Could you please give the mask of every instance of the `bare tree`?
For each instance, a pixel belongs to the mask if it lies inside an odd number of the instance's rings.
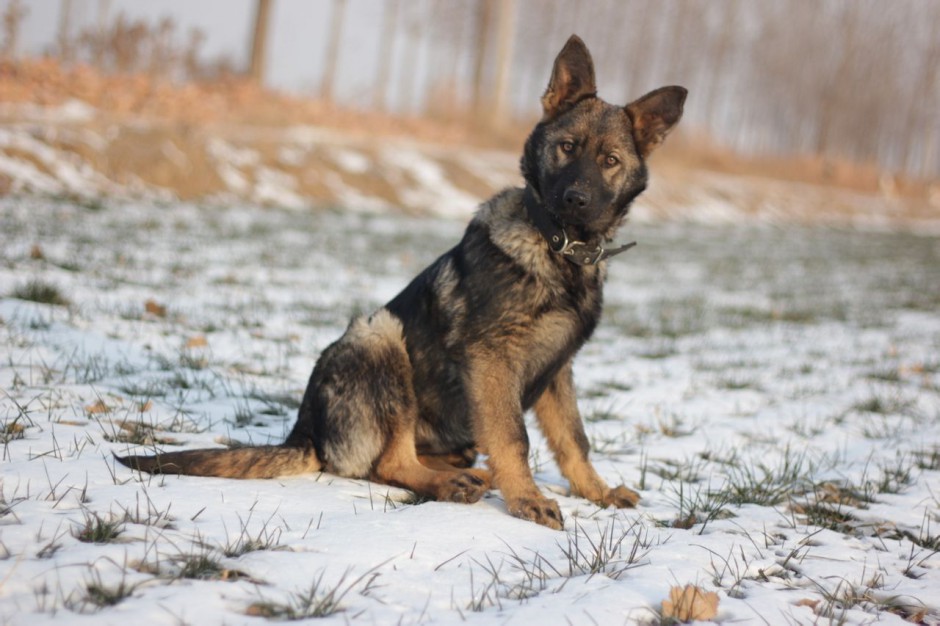
[[[472,99],[473,112],[478,118],[482,115],[487,99],[487,88],[486,67],[488,47],[496,0],[477,0],[476,23],[473,54]]]
[[[378,73],[373,92],[373,108],[383,111],[387,109],[387,102],[388,86],[390,77],[400,3],[400,0],[387,0],[384,7],[382,31],[379,46],[379,56]]]
[[[492,122],[498,128],[508,123],[510,115],[509,104],[509,97],[514,34],[515,4],[513,0],[501,0],[498,5],[497,26],[496,70],[493,106],[495,113]]]
[[[22,21],[28,15],[28,10],[22,6],[20,0],[12,0],[8,5],[6,10],[2,16],[3,42],[0,51],[1,56],[8,59],[16,57],[18,45],[19,33]]]
[[[70,30],[73,17],[72,10],[73,7],[72,0],[61,0],[57,37],[56,49],[60,59],[67,63],[71,62],[73,58],[73,43],[71,37]]]
[[[257,0],[253,26],[249,67],[249,77],[258,84],[263,84],[267,52],[267,42],[268,28],[273,0]]]
[[[723,79],[728,69],[727,60],[732,50],[735,34],[739,26],[738,22],[739,10],[738,4],[739,0],[727,0],[723,6],[719,5],[719,25],[712,38],[711,46],[707,61],[710,67],[705,85],[704,108],[704,119],[714,121],[719,100],[720,88],[725,83]]]
[[[906,171],[926,176],[940,174],[940,122],[936,113],[940,107],[940,35],[940,7],[936,3],[925,6],[930,11],[925,15],[918,12],[915,19],[923,20],[923,29],[927,34],[927,41],[923,44],[923,53],[920,57],[921,65],[915,79],[913,93],[908,102],[904,128],[900,134],[909,140],[908,148],[903,157],[903,167]]]
[[[402,16],[402,21],[405,38],[403,49],[399,64],[401,69],[399,73],[397,82],[400,105],[403,111],[411,112],[415,109],[416,91],[419,56],[423,31],[425,3],[417,0],[412,0],[404,5],[407,7]]]
[[[882,0],[779,0],[755,4],[736,0],[462,0],[377,0],[384,13],[373,23],[379,56],[374,87],[364,95],[378,110],[397,105],[401,110],[448,114],[466,104],[478,124],[498,126],[517,105],[534,114],[552,59],[569,35],[577,32],[588,42],[608,97],[633,97],[668,81],[687,85],[692,92],[687,107],[687,122],[701,124],[719,142],[749,153],[810,153],[869,162],[930,177],[940,172],[940,1],[894,0],[888,12]],[[150,71],[158,75],[209,77],[231,70],[231,60],[208,65],[198,59],[203,37],[196,33],[181,41],[169,23],[153,25],[108,16],[112,0],[84,0],[98,16],[85,31],[71,32],[76,2],[61,0],[55,49],[64,61],[85,60],[114,71]],[[336,99],[348,0],[332,0],[321,91],[323,98]],[[262,83],[272,0],[255,0],[250,75]],[[7,0],[2,14],[0,52],[7,58],[15,54],[25,2]]]
[[[321,80],[320,95],[326,101],[334,101],[336,76],[338,70],[340,46],[342,41],[342,34],[346,8],[346,0],[333,0],[331,26],[328,36],[324,70]]]
[[[461,69],[464,54],[468,48],[468,36],[472,36],[472,20],[474,5],[464,1],[456,2],[452,0],[431,0],[429,18],[433,28],[426,28],[426,46],[428,50],[428,86],[425,92],[424,113],[437,117],[452,119],[456,112],[463,112],[465,100],[462,96],[462,87],[467,87],[470,82],[463,79]]]
[[[103,63],[106,51],[105,48],[106,32],[108,28],[108,21],[109,19],[111,0],[98,0],[97,7],[97,38],[98,46],[93,52],[93,61],[95,66],[101,67]]]

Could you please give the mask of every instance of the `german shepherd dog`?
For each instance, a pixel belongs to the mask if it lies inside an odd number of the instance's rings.
[[[122,464],[146,472],[252,478],[321,471],[403,487],[433,500],[475,503],[493,486],[501,491],[510,514],[559,530],[564,523],[557,503],[540,493],[528,464],[529,443],[523,416],[531,407],[572,493],[602,506],[633,507],[640,495],[624,486],[609,487],[588,461],[589,446],[577,406],[572,375],[572,358],[593,333],[600,317],[607,259],[629,247],[606,248],[648,180],[645,160],[680,119],[687,91],[679,86],[662,87],[625,106],[615,106],[597,98],[592,58],[582,40],[573,35],[558,55],[542,102],[543,116],[525,143],[520,167],[526,187],[506,189],[480,207],[460,242],[416,277],[401,293],[371,316],[355,318],[341,338],[324,350],[312,373],[293,430],[282,445],[190,451],[118,458]],[[486,454],[488,469],[473,467],[478,453]]]

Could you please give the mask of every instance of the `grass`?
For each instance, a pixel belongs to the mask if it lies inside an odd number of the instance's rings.
[[[73,536],[80,541],[86,543],[102,544],[111,543],[117,540],[124,530],[124,524],[123,520],[113,519],[106,519],[95,513],[85,512],[84,523],[73,531]]]
[[[225,570],[217,553],[211,548],[202,544],[197,541],[189,552],[177,554],[173,559],[178,567],[176,574],[179,578],[199,580],[216,580],[222,578]]]
[[[817,494],[812,501],[801,503],[796,503],[792,505],[793,510],[805,520],[805,525],[823,528],[847,535],[854,535],[859,519],[848,510],[852,508],[841,499],[834,502],[828,501],[825,496],[821,498]]]
[[[114,606],[133,594],[135,587],[128,584],[123,580],[114,585],[108,585],[104,584],[99,580],[92,580],[85,583],[85,594],[81,601],[86,605],[90,605],[99,609]]]
[[[762,385],[753,378],[742,374],[732,374],[719,377],[715,385],[720,389],[735,391],[748,389],[758,391],[763,391]]]
[[[763,506],[773,506],[783,503],[812,489],[815,467],[809,462],[805,451],[797,452],[788,445],[784,450],[782,458],[778,464],[770,465],[758,460],[743,461],[727,466],[727,481],[722,489],[728,504],[738,505],[747,504],[755,504]]]
[[[354,579],[348,580],[350,574],[348,570],[333,585],[324,580],[325,570],[316,575],[308,588],[303,591],[291,593],[287,599],[282,601],[270,600],[260,600],[251,604],[246,610],[246,615],[278,620],[294,621],[327,617],[343,611],[342,601],[353,589],[365,580],[363,594],[367,593],[377,574],[374,568]]]
[[[272,527],[273,516],[264,522],[254,534],[249,529],[251,518],[251,514],[244,520],[239,517],[239,534],[233,539],[227,540],[222,547],[223,554],[228,557],[237,557],[254,551],[278,549],[280,542],[281,528]]]
[[[74,593],[65,599],[65,607],[78,613],[96,612],[115,606],[131,596],[143,583],[132,583],[128,581],[126,569],[122,569],[120,579],[115,583],[105,583],[100,573],[96,570],[80,584],[78,597]]]
[[[905,396],[898,390],[891,390],[891,391],[880,393],[873,391],[869,397],[853,405],[853,409],[858,411],[880,415],[911,415],[914,411],[916,407],[916,401],[914,398]]]
[[[720,490],[712,490],[704,486],[693,486],[679,480],[678,485],[672,485],[673,497],[677,511],[676,516],[668,525],[674,528],[688,530],[699,525],[698,534],[703,534],[710,523],[715,520],[732,518],[735,514],[729,509],[730,499],[728,494]]]
[[[583,415],[583,420],[588,423],[593,423],[607,421],[613,421],[622,419],[621,414],[616,404],[612,402],[596,404],[593,409]]]
[[[617,581],[628,571],[649,564],[648,553],[655,542],[646,526],[638,519],[627,525],[619,519],[610,519],[604,524],[598,523],[593,527],[576,522],[574,530],[566,531],[564,541],[557,541],[558,556],[548,556],[535,550],[526,555],[507,543],[508,552],[498,558],[494,555],[487,555],[481,559],[474,559],[469,574],[469,600],[465,607],[470,611],[481,612],[493,607],[502,608],[502,600],[525,601],[551,588],[557,593],[573,579],[601,576]]]
[[[106,441],[117,443],[122,443],[145,446],[164,445],[179,445],[179,442],[172,438],[156,435],[156,426],[139,422],[123,421],[112,425],[113,429],[111,433],[105,433],[103,436]]]
[[[33,302],[57,306],[68,306],[70,302],[60,287],[52,283],[39,279],[33,279],[14,288],[10,297]]]
[[[916,467],[922,470],[940,470],[940,445],[928,448],[924,448],[913,451]]]
[[[612,520],[606,525],[598,528],[597,538],[577,524],[574,531],[566,533],[566,543],[558,546],[567,561],[567,577],[602,574],[613,579],[618,579],[627,571],[645,564],[649,539],[648,531],[636,520],[628,527],[615,528],[616,521]]]
[[[931,483],[940,467],[940,449],[933,442],[938,391],[940,332],[919,305],[896,324],[897,312],[913,299],[890,276],[923,272],[920,260],[939,261],[934,243],[904,240],[892,258],[852,266],[844,234],[799,231],[813,246],[790,247],[799,238],[787,229],[692,229],[677,237],[670,229],[641,225],[647,256],[609,270],[613,305],[577,361],[581,407],[594,463],[606,481],[641,488],[644,498],[635,512],[602,509],[578,498],[559,495],[568,530],[556,533],[504,518],[506,542],[494,545],[486,532],[455,532],[466,519],[485,529],[485,515],[502,515],[498,497],[469,508],[437,503],[420,510],[402,505],[426,502],[403,491],[328,475],[244,482],[133,476],[113,464],[109,453],[173,443],[171,433],[187,433],[190,446],[230,439],[271,442],[289,430],[315,355],[341,332],[353,304],[368,312],[384,291],[404,281],[453,241],[410,234],[392,219],[380,223],[401,241],[369,256],[348,284],[310,252],[349,259],[349,250],[371,250],[370,217],[343,223],[342,237],[334,236],[332,216],[265,212],[265,237],[305,232],[278,245],[254,240],[250,226],[233,247],[226,215],[199,207],[199,217],[163,219],[110,212],[114,222],[148,220],[148,227],[106,232],[116,247],[96,254],[100,234],[88,232],[77,277],[57,271],[38,278],[74,299],[68,310],[3,302],[0,431],[5,472],[0,487],[0,515],[11,533],[0,542],[0,560],[31,576],[40,612],[100,611],[101,621],[113,621],[129,604],[111,609],[139,591],[141,578],[165,587],[169,605],[175,588],[238,595],[230,580],[261,593],[217,616],[220,621],[249,620],[231,609],[279,621],[326,617],[355,622],[365,610],[388,622],[381,604],[427,585],[428,606],[397,606],[402,623],[456,620],[480,610],[482,620],[512,619],[518,604],[572,602],[571,614],[559,609],[558,621],[593,621],[593,593],[661,572],[720,588],[730,616],[764,594],[782,593],[818,602],[808,622],[858,621],[856,615],[917,617],[913,601],[889,599],[893,590],[911,582],[933,583],[940,545]],[[395,561],[356,579],[374,553],[332,548],[349,539],[349,528],[375,525]],[[530,461],[540,486],[551,492],[567,487],[544,439],[531,431]],[[134,558],[122,578],[70,573],[75,563],[103,564],[122,550]],[[678,249],[695,240],[696,265],[723,267],[692,283]],[[51,240],[76,241],[72,228],[108,230],[90,214],[91,225],[43,223]],[[297,590],[278,571],[302,558],[317,574]],[[248,267],[221,267],[232,258],[268,259],[261,279]],[[839,269],[838,293],[826,294],[833,280],[805,267]],[[813,573],[833,558],[845,583]],[[90,294],[76,285],[91,276],[112,291]],[[244,579],[259,561],[273,572],[265,582]],[[423,524],[445,516],[449,523],[430,541]],[[11,258],[13,277],[52,266],[48,262],[23,269]],[[111,412],[91,415],[83,409],[101,397]],[[172,314],[140,314],[150,298]],[[391,529],[406,527],[416,535],[406,547]],[[177,239],[186,239],[186,261],[173,261]],[[30,596],[10,599],[29,618]],[[218,232],[202,222],[203,213],[216,219]],[[907,247],[919,248],[916,265],[906,254]],[[427,554],[439,542],[452,552]],[[362,601],[381,582],[384,593]],[[789,617],[767,613],[770,624]],[[734,247],[721,240],[737,233]]]
[[[155,504],[150,498],[145,490],[143,494],[146,501],[143,507],[141,505],[141,495],[139,491],[136,495],[136,501],[133,508],[129,506],[121,508],[122,518],[125,523],[152,527],[156,529],[166,529],[170,530],[174,529],[174,519],[170,514],[170,507],[163,509]]]
[[[703,472],[707,464],[705,460],[697,456],[682,460],[666,459],[659,460],[656,465],[646,465],[646,472],[653,474],[667,481],[680,481],[686,483],[695,483],[700,482],[703,478]]]
[[[901,493],[914,482],[914,477],[913,473],[916,465],[915,461],[907,455],[898,454],[893,462],[886,461],[879,463],[879,476],[875,483],[875,487],[880,494],[896,494]]]

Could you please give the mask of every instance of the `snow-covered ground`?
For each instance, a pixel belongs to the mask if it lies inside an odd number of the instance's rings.
[[[278,443],[290,427],[308,374],[320,350],[341,333],[350,314],[378,307],[461,234],[459,221],[265,209],[89,204],[7,198],[0,204],[0,622],[12,624],[262,624],[267,619],[326,614],[323,623],[417,624],[422,623],[592,624],[657,623],[670,588],[690,584],[718,593],[720,623],[940,623],[940,238],[905,234],[759,225],[706,225],[681,222],[628,224],[623,234],[641,245],[611,263],[603,325],[578,358],[576,378],[596,466],[608,480],[640,490],[644,498],[636,510],[604,510],[566,494],[566,484],[534,427],[531,461],[542,489],[560,501],[567,522],[562,533],[509,517],[498,491],[473,506],[415,501],[407,491],[323,474],[264,481],[141,476],[115,463],[112,454],[240,442]]]
[[[187,202],[225,206],[245,204],[301,209],[341,206],[351,211],[467,219],[479,202],[505,186],[521,184],[518,161],[521,144],[512,150],[494,150],[398,134],[383,135],[310,125],[265,126],[212,124],[202,125],[173,124],[153,119],[124,119],[75,100],[54,107],[0,102],[0,194],[38,194],[94,202],[100,197],[119,198],[126,202]],[[783,179],[684,166],[680,157],[683,147],[676,147],[673,157],[657,154],[652,163],[653,183],[638,201],[637,219],[736,223],[755,219],[774,224],[804,223],[887,229],[899,227],[940,235],[940,186],[932,183],[923,198],[900,195],[891,175],[883,175],[879,193],[863,193],[838,186],[791,182]]]

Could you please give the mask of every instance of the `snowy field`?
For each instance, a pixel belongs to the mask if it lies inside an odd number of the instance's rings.
[[[460,236],[463,225],[455,221],[186,206],[117,206],[6,198],[0,214],[0,624],[263,624],[275,620],[323,617],[318,623],[415,624],[609,624],[670,622],[661,605],[673,587],[690,584],[718,595],[717,623],[940,623],[940,238],[913,235],[759,225],[635,224],[623,231],[640,246],[611,262],[604,321],[577,361],[576,379],[596,467],[607,480],[640,490],[644,499],[636,510],[604,510],[566,494],[566,484],[534,427],[530,460],[542,490],[559,500],[566,520],[563,533],[509,517],[498,491],[472,506],[418,501],[404,490],[322,474],[263,481],[143,476],[115,463],[111,455],[228,444],[279,442],[291,426],[309,372],[319,352],[343,331],[349,315],[375,309]]]

